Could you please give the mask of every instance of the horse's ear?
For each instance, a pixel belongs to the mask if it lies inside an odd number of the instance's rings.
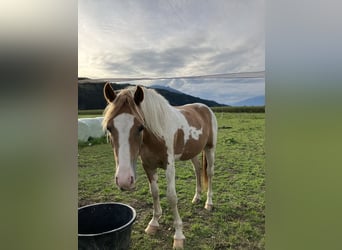
[[[108,103],[110,103],[114,101],[116,97],[116,95],[114,91],[109,82],[107,82],[104,87],[103,93],[104,91],[104,96]]]
[[[144,93],[142,87],[138,85],[134,94],[134,101],[136,104],[137,105],[138,105],[143,101],[144,97]]]

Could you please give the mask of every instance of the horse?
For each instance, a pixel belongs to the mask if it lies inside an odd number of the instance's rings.
[[[204,104],[196,103],[175,107],[170,105],[168,101],[154,90],[142,86],[130,87],[122,90],[117,94],[108,81],[103,88],[104,96],[107,102],[102,123],[103,129],[107,130],[113,150],[116,165],[115,180],[117,186],[122,190],[133,190],[135,186],[137,159],[140,157],[143,168],[148,178],[150,190],[153,200],[153,216],[144,232],[150,235],[154,235],[159,227],[158,221],[162,214],[162,209],[160,205],[159,196],[157,168],[165,169],[167,184],[167,198],[173,214],[175,233],[173,239],[173,248],[182,249],[184,244],[183,224],[178,212],[177,203],[177,196],[175,186],[175,161],[191,160],[196,176],[196,188],[192,203],[200,203],[202,188],[207,190],[207,198],[205,204],[205,209],[212,210],[213,206],[212,178],[214,173],[214,160],[217,137],[217,120],[212,110]],[[197,156],[202,152],[202,172],[200,161]]]

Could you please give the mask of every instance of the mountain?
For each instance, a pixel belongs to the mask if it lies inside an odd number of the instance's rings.
[[[233,106],[265,106],[265,96],[257,96],[255,97],[246,99],[242,101],[241,101],[231,104]]]
[[[151,85],[150,87],[156,90],[161,89],[176,93],[181,94],[185,94],[183,93],[182,92],[168,86],[157,85],[157,84],[155,85]]]
[[[106,82],[102,80],[96,80],[80,78],[78,82],[78,110],[95,109],[104,109],[107,103],[106,102],[103,95],[103,88]],[[171,89],[175,91],[170,91],[171,88],[154,88],[157,92],[166,98],[172,106],[176,106],[185,105],[185,104],[199,102],[211,107],[218,106],[227,106],[227,105],[216,103],[218,102],[203,99],[182,93],[182,92],[173,89]],[[121,84],[111,83],[112,88],[116,91],[120,90],[129,86],[135,86],[130,84]]]

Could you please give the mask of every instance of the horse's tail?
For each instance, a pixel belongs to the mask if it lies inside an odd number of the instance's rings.
[[[207,168],[207,160],[205,151],[203,151],[202,154],[202,189],[203,191],[207,189],[208,185],[208,181]]]

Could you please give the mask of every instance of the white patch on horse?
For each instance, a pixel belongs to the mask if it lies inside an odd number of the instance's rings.
[[[202,128],[198,130],[197,128],[193,127],[190,126],[189,128],[189,132],[192,138],[196,140],[198,140],[200,135],[201,135],[203,131],[202,132]]]
[[[131,166],[130,151],[129,137],[130,131],[131,129],[134,124],[134,116],[130,114],[124,113],[122,113],[113,119],[113,123],[118,132],[118,159],[120,159],[120,161],[119,165],[122,166]]]
[[[189,125],[187,120],[186,120],[184,116],[183,115],[184,119],[182,119],[182,125],[176,128],[178,129],[182,129],[184,133],[184,143],[185,145],[190,138],[191,138],[195,140],[199,140],[200,135],[203,133],[203,129],[202,128],[198,129],[195,127]]]

